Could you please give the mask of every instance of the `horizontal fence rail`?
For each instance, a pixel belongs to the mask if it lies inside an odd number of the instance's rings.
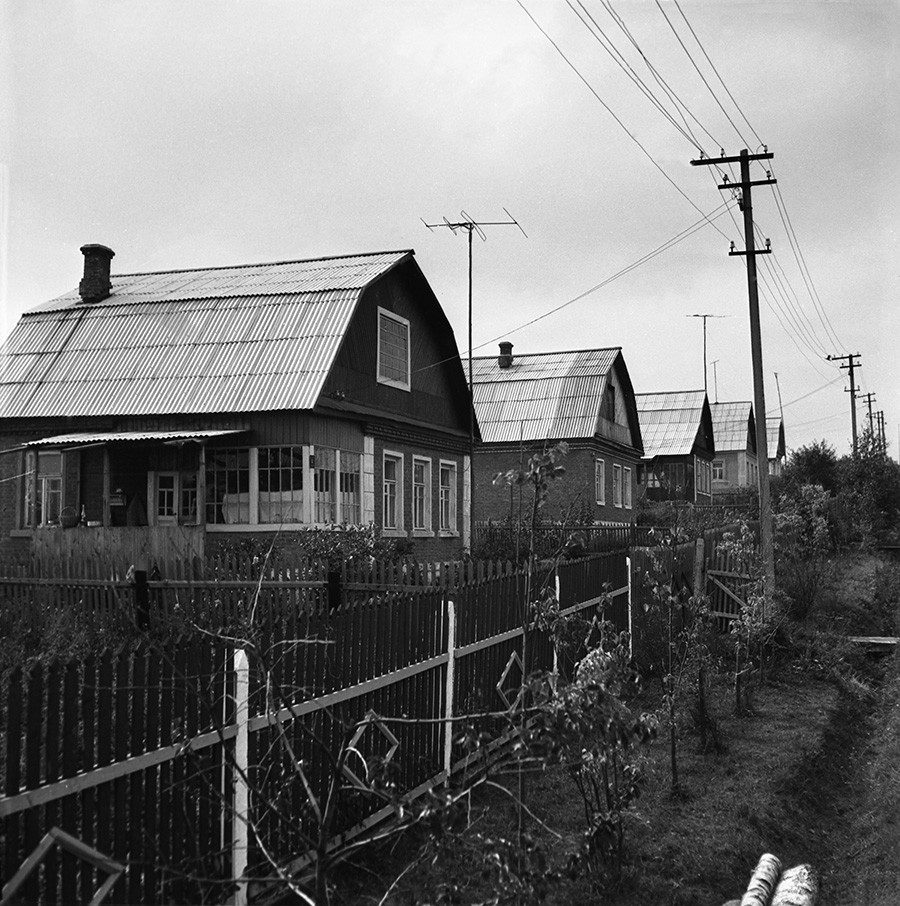
[[[474,755],[458,741],[461,727],[507,739],[511,724],[504,713],[517,699],[524,673],[560,668],[550,638],[530,627],[526,605],[549,589],[557,595],[561,611],[593,616],[599,607],[620,631],[630,627],[629,570],[625,553],[608,553],[557,563],[543,562],[530,574],[507,563],[450,564],[341,571],[342,593],[329,598],[327,569],[277,575],[265,570],[244,577],[155,579],[145,582],[151,617],[179,608],[216,625],[217,614],[235,611],[278,629],[262,636],[264,642],[242,651],[240,638],[202,631],[170,643],[106,652],[83,661],[10,670],[0,687],[0,871],[9,879],[53,826],[127,867],[112,890],[111,901],[137,903],[254,900],[263,894],[274,872],[270,857],[294,870],[302,867],[319,832],[312,803],[325,801],[334,779],[335,757],[343,758],[339,800],[328,838],[347,841],[390,815],[395,807],[371,792],[372,772],[379,763],[397,789],[412,799],[473,765]],[[0,594],[23,607],[43,595],[55,606],[80,606],[93,612],[135,607],[135,581],[0,579]],[[97,867],[51,851],[20,891],[29,902],[53,904],[87,901],[102,881]]]

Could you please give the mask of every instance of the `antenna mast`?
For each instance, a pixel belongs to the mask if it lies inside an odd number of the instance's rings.
[[[472,357],[473,347],[473,320],[472,239],[473,233],[477,233],[483,242],[487,240],[482,228],[489,226],[517,226],[524,236],[528,238],[523,228],[507,209],[502,208],[509,219],[504,221],[477,221],[461,209],[461,219],[452,222],[445,217],[441,223],[428,223],[422,219],[422,223],[431,231],[440,228],[448,228],[454,235],[459,231],[466,231],[468,239],[468,382],[470,391],[469,446],[469,542],[468,546],[470,551],[475,539],[475,495],[474,466],[474,436],[475,416]]]

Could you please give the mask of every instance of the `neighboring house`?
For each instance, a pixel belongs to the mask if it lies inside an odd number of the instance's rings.
[[[644,456],[639,472],[639,492],[644,499],[651,501],[669,500],[703,504],[711,503],[712,464],[715,453],[714,435],[709,403],[704,390],[637,394],[636,399],[644,444]]]
[[[519,516],[520,489],[492,483],[496,474],[527,464],[528,457],[564,440],[569,446],[563,479],[552,483],[544,513],[554,519],[588,518],[596,522],[619,523],[633,521],[637,466],[643,449],[633,390],[621,348],[512,355],[512,343],[502,342],[499,357],[480,357],[473,360],[473,381],[475,408],[484,443],[475,452],[474,470],[475,478],[474,509],[477,521]]]
[[[716,454],[713,466],[713,494],[725,494],[744,487],[756,488],[758,483],[756,432],[752,403],[748,401],[713,403],[711,407]]]
[[[785,462],[786,452],[785,437],[783,421],[780,417],[766,419],[767,435],[767,451],[769,466],[769,475],[778,476],[782,474]]]
[[[468,542],[469,393],[452,329],[410,250],[277,263],[110,276],[111,249],[84,245],[85,269],[80,288],[24,314],[1,350],[0,428],[5,456],[0,457],[0,552],[90,538],[98,550],[115,551],[119,543],[199,555],[221,546],[218,542],[338,524],[374,524],[385,535],[415,541],[414,553],[425,558],[457,555]],[[90,528],[60,529],[82,517]]]

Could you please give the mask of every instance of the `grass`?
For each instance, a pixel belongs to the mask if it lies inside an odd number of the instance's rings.
[[[788,866],[808,861],[823,875],[819,906],[887,906],[897,901],[900,871],[900,654],[891,664],[879,693],[882,673],[838,639],[845,634],[896,634],[900,570],[857,554],[834,567],[831,584],[794,638],[796,646],[766,686],[755,690],[751,713],[738,718],[733,713],[733,688],[725,677],[716,679],[710,697],[724,751],[700,753],[696,735],[688,729],[679,738],[680,791],[673,795],[670,783],[666,726],[642,755],[646,783],[626,845],[626,861],[620,876],[599,890],[585,877],[561,877],[548,886],[544,902],[553,906],[595,906],[600,902],[622,906],[709,904],[715,906],[740,895],[761,853],[774,852]],[[424,833],[408,833],[358,869],[345,868],[335,903],[398,906],[446,903],[477,904],[511,887],[491,871],[484,840],[515,839],[517,818],[510,798],[497,790],[483,790],[473,797],[465,846],[448,843],[437,853],[423,849]],[[557,767],[528,779],[527,805],[560,839],[530,820],[527,830],[551,864],[562,868],[586,827],[579,797],[566,773]],[[403,875],[385,898],[387,887],[418,857],[421,861]],[[498,778],[513,790],[515,777]]]

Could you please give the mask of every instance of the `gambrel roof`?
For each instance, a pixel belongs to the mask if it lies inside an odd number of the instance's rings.
[[[711,407],[716,449],[718,453],[742,451],[756,452],[755,422],[752,403],[748,401],[739,401],[735,402],[714,402]]]
[[[710,452],[714,452],[710,409],[705,390],[636,393],[636,400],[644,443],[644,459],[650,459],[659,456],[674,456],[689,455],[698,442],[702,444],[704,437],[708,437],[709,443],[705,444]]]
[[[638,451],[642,448],[640,428],[633,402],[633,392],[620,347],[586,350],[523,354],[517,353],[508,367],[501,367],[496,356],[473,358],[473,395],[478,422],[484,443],[591,438],[600,431],[600,411],[610,374],[615,370],[629,416],[632,444]]]
[[[9,417],[143,415],[176,413],[239,412],[314,408],[363,291],[374,281],[406,260],[416,269],[410,250],[275,263],[111,276],[112,294],[98,302],[83,302],[76,290],[24,314],[0,351],[0,416]]]

